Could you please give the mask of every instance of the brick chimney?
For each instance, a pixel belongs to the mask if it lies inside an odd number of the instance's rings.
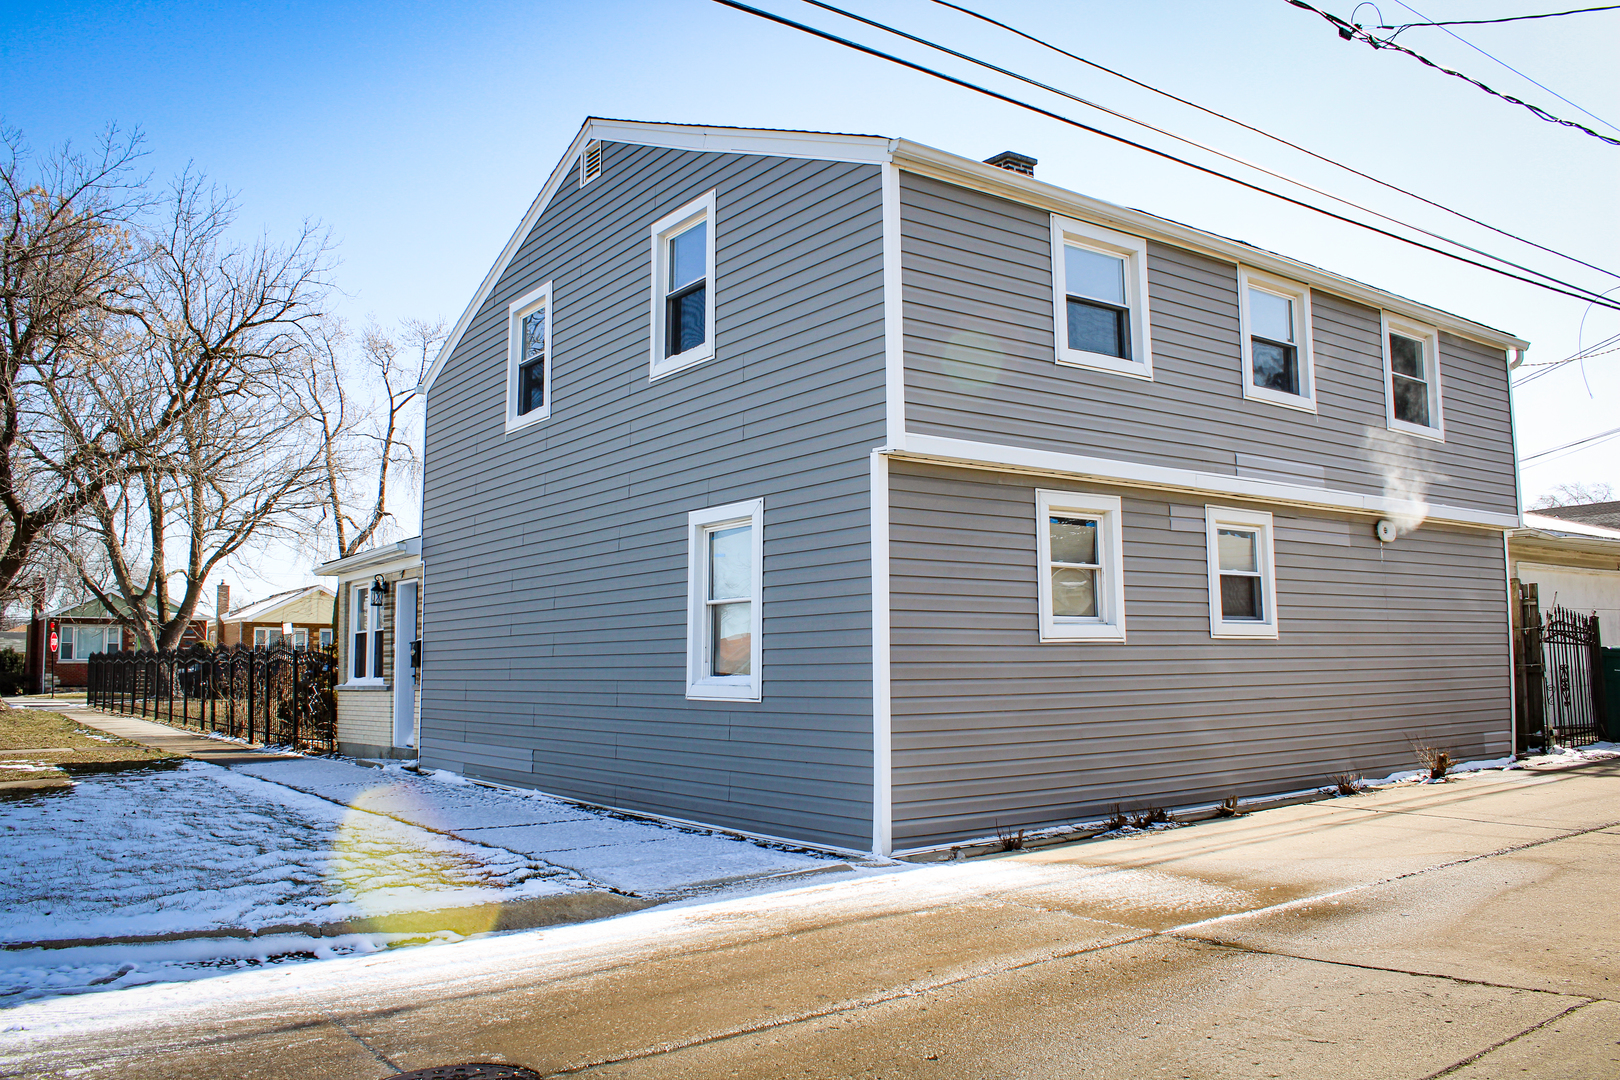
[[[230,588],[222,579],[216,587],[216,623],[217,629],[216,644],[225,645],[224,620],[230,605]]]
[[[1033,177],[1035,167],[1038,163],[1038,159],[1010,151],[1005,151],[989,159],[985,163],[1020,174]]]

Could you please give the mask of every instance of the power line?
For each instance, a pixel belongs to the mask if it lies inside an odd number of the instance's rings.
[[[1059,88],[900,29],[820,0],[802,0],[808,4],[914,42],[1068,99],[1185,144],[1386,221],[1558,284],[1570,284],[1540,271],[1368,207],[1255,163],[1170,131]]]
[[[1380,25],[1378,29],[1395,30],[1396,34],[1415,27],[1442,27],[1462,25],[1483,25],[1552,18],[1587,13],[1620,10],[1620,4],[1548,13],[1488,19],[1406,23],[1398,26],[1386,24]]]
[[[1079,129],[1185,166],[1199,172],[1362,229],[1438,255],[1552,292],[1587,301],[1592,304],[1620,311],[1620,303],[1571,283],[1561,281],[1554,285],[1502,269],[1315,205],[1099,128],[1011,96],[846,38],[734,0],[713,0],[718,3],[885,60]]]
[[[1446,28],[1445,23],[1434,23],[1448,35],[1499,65],[1549,93],[1573,107],[1614,130],[1620,131],[1615,124],[1593,113],[1493,55],[1484,49]],[[1429,17],[1401,0],[1394,1],[1425,20]]]
[[[1559,453],[1607,441],[1620,435],[1620,426],[1587,437],[1522,458],[1519,463],[1521,467]]]
[[[1485,222],[1446,205],[1374,176],[1245,122],[1148,84],[1116,70],[1070,52],[1015,27],[948,0],[931,0],[937,5],[952,9],[999,28],[1061,55],[1165,98],[1244,129],[1324,163],[1505,237],[1611,277],[1620,278],[1619,274]]]
[[[1317,14],[1336,28],[1344,40],[1359,40],[1376,49],[1392,49],[1407,55],[1436,70],[1462,80],[1491,95],[1523,107],[1542,120],[1579,130],[1609,145],[1620,146],[1620,141],[1597,132],[1577,122],[1557,117],[1546,110],[1515,97],[1495,90],[1482,82],[1453,69],[1447,68],[1392,40],[1379,38],[1356,25],[1313,6],[1305,0],[1284,0],[1288,4]]]

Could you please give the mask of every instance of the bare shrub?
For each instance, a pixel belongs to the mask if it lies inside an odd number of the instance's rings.
[[[1168,823],[1169,819],[1165,809],[1158,807],[1150,807],[1139,812],[1129,823],[1135,827],[1144,829],[1154,824]]]
[[[1118,804],[1114,804],[1111,810],[1110,815],[1105,824],[1106,831],[1115,831],[1128,827],[1131,823]]]
[[[1217,816],[1224,817],[1233,817],[1240,816],[1242,812],[1238,808],[1238,797],[1234,795],[1225,798],[1216,811]]]
[[[1337,796],[1353,796],[1363,792],[1365,785],[1362,776],[1358,773],[1345,772],[1332,775],[1328,777],[1329,784],[1335,788]]]
[[[1414,744],[1413,750],[1422,767],[1427,770],[1431,780],[1440,780],[1445,778],[1454,763],[1448,751]]]
[[[1009,829],[1004,831],[998,823],[996,827],[996,835],[1001,848],[1003,852],[1021,850],[1025,847],[1025,829],[1019,829],[1015,833]]]

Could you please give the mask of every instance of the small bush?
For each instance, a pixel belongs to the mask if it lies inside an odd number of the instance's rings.
[[[1226,797],[1216,811],[1217,816],[1224,817],[1233,817],[1240,816],[1242,812],[1238,808],[1238,797],[1234,795]]]
[[[1020,829],[1015,833],[1010,830],[1004,830],[997,824],[996,833],[1002,852],[1022,850],[1025,844],[1025,829]]]
[[[1428,771],[1431,780],[1440,780],[1445,778],[1454,763],[1451,758],[1448,751],[1414,744],[1413,749],[1422,767]]]
[[[1110,817],[1105,822],[1106,831],[1115,831],[1128,827],[1131,823],[1117,803],[1111,809]]]
[[[1353,796],[1359,794],[1365,786],[1362,776],[1358,773],[1339,773],[1328,777],[1329,784],[1336,789],[1336,794],[1340,796]]]
[[[25,663],[24,654],[13,649],[0,650],[0,695],[13,696],[23,692],[25,677],[24,669]]]
[[[1169,819],[1165,810],[1158,807],[1151,807],[1140,812],[1130,823],[1137,828],[1146,828],[1153,824],[1167,823]]]

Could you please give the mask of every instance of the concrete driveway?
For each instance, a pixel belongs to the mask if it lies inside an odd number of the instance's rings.
[[[657,908],[601,922],[490,937],[456,944],[17,1007],[0,1016],[0,1072],[33,1076],[382,1078],[408,1070],[473,1061],[516,1062],[545,1074],[667,1078],[762,1077],[1603,1077],[1620,1075],[1620,767],[1604,763],[1546,773],[1519,770],[1294,807],[1164,832],[713,903]]]

